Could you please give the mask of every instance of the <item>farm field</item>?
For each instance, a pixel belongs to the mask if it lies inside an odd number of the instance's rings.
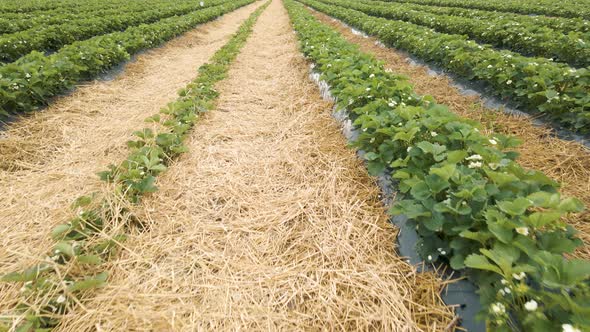
[[[7,0],[0,8],[0,331],[78,331],[339,330],[352,331],[590,331],[590,132],[590,1],[450,0],[185,0],[82,0]]]

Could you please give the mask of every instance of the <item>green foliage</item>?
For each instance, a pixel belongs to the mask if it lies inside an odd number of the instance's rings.
[[[301,5],[290,0],[286,3],[305,55],[316,64],[315,69],[328,84],[340,107],[346,109],[360,133],[353,145],[363,151],[370,171],[390,170],[404,196],[389,210],[393,214],[405,214],[415,225],[421,239],[416,249],[428,261],[447,260],[454,269],[465,270],[479,287],[489,330],[500,331],[512,328],[530,331],[552,331],[561,329],[561,324],[571,324],[582,329],[590,328],[588,317],[590,261],[564,259],[563,254],[572,252],[582,242],[575,237],[575,231],[561,219],[565,214],[582,211],[582,204],[574,198],[562,198],[558,191],[558,184],[540,172],[524,169],[516,162],[517,154],[509,150],[519,144],[518,140],[502,135],[486,136],[479,132],[477,123],[460,118],[431,98],[417,95],[404,78],[386,71],[381,63],[345,40],[333,30],[315,20]]]
[[[586,2],[571,2],[569,1],[557,2],[550,0],[537,0],[533,2],[523,2],[519,0],[490,0],[486,1],[472,0],[394,0],[397,2],[412,3],[416,3],[449,7],[473,8],[501,12],[544,15],[562,17],[590,19],[590,8]]]
[[[72,88],[80,81],[89,79],[129,58],[138,51],[154,47],[190,29],[196,25],[212,20],[228,12],[252,2],[254,0],[240,0],[233,2],[226,2],[219,5],[198,10],[182,16],[172,16],[151,24],[143,24],[131,27],[124,31],[97,36],[83,41],[75,42],[62,48],[57,52],[47,56],[39,52],[34,51],[12,63],[0,67],[0,115],[12,114],[33,111],[46,104],[49,99]]]
[[[140,10],[142,5],[135,3],[120,7],[118,12],[112,12],[107,16],[98,16],[93,11],[82,17],[63,21],[59,24],[41,27],[37,26],[30,29],[0,36],[0,62],[11,62],[33,51],[47,52],[56,50],[73,42],[116,31],[122,31],[130,27],[142,24],[149,24],[176,15],[184,15],[199,9],[198,1],[175,3],[166,0],[160,3],[153,3],[149,10]],[[207,0],[206,8],[222,4],[226,0]],[[67,18],[70,14],[64,14]]]
[[[79,213],[67,223],[56,226],[51,233],[52,238],[56,241],[45,262],[20,272],[13,272],[2,277],[1,282],[23,282],[22,299],[19,309],[26,313],[26,322],[18,327],[22,331],[51,329],[59,324],[61,316],[67,314],[70,308],[88,291],[106,285],[108,274],[99,271],[102,263],[115,254],[119,243],[125,240],[125,235],[121,234],[105,239],[110,222],[117,224],[122,221],[135,219],[125,210],[118,211],[115,217],[107,202],[99,199],[94,195],[79,197],[71,206]],[[115,184],[118,195],[132,203],[136,203],[146,194],[156,191],[155,181],[157,176],[166,170],[167,165],[176,157],[188,150],[183,144],[188,132],[197,122],[201,114],[209,109],[218,95],[214,88],[215,84],[224,78],[231,64],[245,43],[258,17],[270,3],[266,3],[251,14],[227,43],[215,53],[210,62],[199,68],[199,76],[184,89],[177,100],[161,110],[159,114],[147,118],[146,122],[160,124],[161,132],[146,128],[135,132],[136,140],[128,142],[130,153],[126,160],[117,165],[111,165],[108,171],[99,174],[102,179]],[[29,304],[28,300],[33,293],[38,298],[44,299],[42,304]],[[115,220],[122,215],[128,219]],[[126,224],[127,229],[133,225]]]
[[[369,15],[378,17],[409,22],[421,26],[432,28],[439,32],[460,35],[466,35],[479,42],[491,44],[496,47],[511,50],[524,55],[551,58],[557,61],[566,62],[573,66],[584,67],[590,65],[590,35],[573,31],[567,35],[549,28],[540,26],[535,22],[517,24],[504,18],[488,18],[487,20],[475,19],[426,12],[411,9],[408,5],[388,2],[337,0],[321,0],[323,2],[357,10]]]
[[[590,102],[590,70],[586,68],[575,69],[564,64],[551,62],[550,59],[526,57],[506,50],[497,50],[486,45],[480,45],[463,35],[449,34],[436,32],[429,28],[406,22],[373,17],[359,11],[323,3],[315,0],[302,0],[302,2],[316,9],[327,13],[371,35],[376,36],[387,45],[410,52],[422,60],[435,63],[452,73],[463,78],[485,82],[493,93],[503,98],[509,98],[524,109],[534,113],[540,112],[551,119],[572,130],[586,134],[590,132],[590,113],[588,109]]]

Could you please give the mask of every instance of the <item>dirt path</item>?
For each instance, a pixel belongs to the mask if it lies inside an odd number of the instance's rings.
[[[521,155],[519,161],[525,168],[540,170],[562,184],[562,193],[581,199],[590,210],[590,151],[579,143],[560,139],[551,134],[551,130],[533,125],[530,119],[520,116],[510,115],[484,107],[482,100],[476,96],[463,96],[458,89],[452,86],[452,80],[444,75],[430,76],[427,67],[409,64],[405,54],[394,49],[381,47],[376,44],[378,39],[371,37],[367,38],[353,33],[350,28],[324,14],[317,12],[312,12],[318,19],[336,29],[348,40],[360,46],[363,51],[374,55],[385,62],[387,67],[400,74],[406,75],[414,86],[416,92],[423,95],[431,95],[440,103],[449,106],[452,111],[466,118],[472,119],[482,123],[488,132],[497,132],[522,138],[523,144],[518,149]],[[576,254],[580,257],[590,259],[590,211],[569,218],[568,222],[580,231],[580,236],[586,244]]]
[[[147,231],[132,236],[126,243],[128,250],[110,265],[112,281],[66,322],[63,330],[77,331],[95,328],[99,330],[167,331],[228,330],[264,331],[375,330],[400,331],[443,330],[452,317],[438,298],[439,281],[429,274],[418,274],[394,253],[395,230],[389,224],[378,197],[379,191],[352,150],[347,147],[338,125],[329,112],[332,105],[321,100],[317,89],[307,78],[307,65],[298,51],[296,40],[281,2],[275,0],[259,19],[252,35],[219,90],[221,94],[218,106],[197,125],[188,141],[190,151],[158,179],[159,192],[145,200],[136,213],[149,224]]]
[[[101,185],[95,173],[106,169],[107,164],[123,161],[128,152],[125,142],[131,138],[130,133],[146,126],[143,120],[177,97],[177,91],[197,75],[197,68],[228,40],[242,22],[262,2],[258,2],[228,14],[213,22],[205,24],[157,49],[144,53],[113,81],[96,81],[78,89],[73,95],[61,98],[48,109],[11,125],[0,140],[0,190],[2,194],[0,208],[0,227],[2,234],[0,241],[0,275],[26,267],[51,245],[50,231],[54,225],[65,221],[71,212],[69,206],[76,197],[97,190]],[[0,312],[14,304],[14,285],[0,283]]]

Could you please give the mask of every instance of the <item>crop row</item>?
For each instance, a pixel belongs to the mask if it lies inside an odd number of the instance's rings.
[[[86,11],[99,8],[115,8],[121,5],[133,2],[137,3],[146,2],[139,0],[111,0],[107,1],[93,0],[87,0],[82,2],[74,0],[49,0],[45,1],[35,0],[5,0],[0,5],[0,15],[7,13],[33,13],[40,14],[44,12],[59,11],[67,12],[65,11],[77,12]]]
[[[524,109],[535,113],[540,112],[563,126],[584,134],[590,133],[590,70],[586,68],[574,69],[564,64],[556,63],[544,58],[525,57],[506,50],[500,51],[485,45],[480,45],[464,36],[436,32],[431,29],[406,22],[373,17],[358,11],[311,0],[301,0],[312,7],[335,17],[369,34],[376,36],[387,45],[407,51],[426,61],[434,62],[451,73],[466,79],[484,81],[493,94],[509,99]]]
[[[96,17],[104,17],[129,13],[138,13],[151,10],[158,8],[174,7],[176,4],[168,0],[149,0],[149,2],[138,3],[136,2],[125,2],[113,8],[96,4],[87,8],[87,10],[77,12],[72,10],[64,9],[56,9],[39,13],[34,12],[22,13],[0,13],[0,34],[6,34],[13,33],[34,28],[46,27],[52,25],[63,24],[71,21]],[[200,2],[196,1],[194,3],[198,4]]]
[[[578,32],[573,32],[566,34],[532,23],[526,24],[488,18],[484,20],[430,13],[414,10],[403,4],[368,1],[336,0],[323,1],[364,12],[368,15],[409,22],[434,29],[445,33],[466,35],[479,42],[488,43],[500,48],[506,48],[524,55],[551,58],[556,61],[565,62],[574,66],[585,67],[590,65],[590,34]]]
[[[11,34],[0,36],[0,62],[11,62],[33,51],[47,52],[56,50],[65,45],[99,35],[116,31],[120,31],[132,26],[152,23],[165,18],[177,15],[183,15],[201,9],[198,1],[190,1],[173,5],[166,3],[142,12],[126,12],[105,17],[94,16],[74,20],[61,24],[39,27]],[[206,7],[216,6],[229,0],[208,0]]]
[[[254,0],[241,0],[203,9],[183,16],[174,16],[149,25],[140,25],[123,31],[95,37],[66,46],[57,52],[49,56],[45,56],[41,53],[34,51],[16,61],[0,68],[0,114],[16,114],[22,112],[32,111],[47,103],[48,99],[66,91],[82,80],[89,79],[123,61],[129,59],[130,55],[142,50],[156,46],[199,24],[213,19],[221,15],[253,1]]]
[[[382,63],[347,41],[333,30],[317,21],[301,4],[286,0],[286,4],[299,38],[303,53],[314,63],[314,67],[329,86],[339,108],[345,110],[360,134],[353,145],[363,151],[370,173],[375,174],[385,171],[398,181],[403,198],[396,201],[389,212],[395,215],[404,213],[415,226],[421,239],[416,248],[427,262],[448,261],[453,269],[465,271],[478,285],[484,309],[481,315],[486,318],[488,329],[492,331],[558,331],[564,326],[574,328],[590,328],[589,314],[590,288],[587,283],[590,277],[590,262],[579,260],[564,260],[563,254],[572,251],[582,243],[574,236],[575,231],[560,219],[565,214],[583,209],[579,200],[561,197],[556,183],[540,172],[524,169],[516,162],[517,154],[508,150],[519,144],[515,138],[500,135],[486,136],[478,130],[479,124],[459,117],[429,96],[417,95],[405,78],[385,70]]]
[[[525,25],[534,25],[547,27],[564,33],[575,32],[590,32],[590,22],[581,18],[572,18],[554,17],[520,14],[516,13],[502,12],[455,7],[445,7],[421,4],[419,3],[403,2],[407,9],[437,14],[455,16],[483,20],[502,20],[507,23],[514,22]],[[398,4],[400,3],[381,0],[383,1],[367,1],[363,3],[374,3],[378,5],[385,4]]]
[[[565,0],[557,2],[552,0],[541,0],[524,2],[520,0],[489,0],[485,1],[475,0],[388,0],[392,2],[411,3],[449,7],[469,8],[503,12],[544,15],[563,17],[568,17],[590,19],[590,3],[583,1],[571,1]]]
[[[100,272],[102,263],[115,255],[120,242],[125,239],[124,231],[132,227],[135,222],[128,210],[119,207],[115,212],[106,200],[90,196],[82,196],[73,203],[78,215],[67,223],[59,225],[52,231],[52,238],[57,242],[50,252],[45,262],[21,272],[16,272],[3,276],[2,281],[25,283],[21,289],[22,300],[18,310],[26,315],[26,320],[20,323],[19,331],[28,331],[34,329],[52,329],[58,325],[62,316],[67,314],[87,290],[104,286],[108,277],[106,272]],[[214,85],[225,78],[231,64],[245,43],[256,20],[269,3],[254,11],[227,43],[213,55],[209,62],[198,69],[199,76],[180,93],[180,98],[163,109],[156,115],[149,117],[146,122],[156,123],[160,133],[148,128],[135,132],[136,140],[128,143],[130,154],[124,162],[101,174],[102,179],[116,184],[115,195],[130,203],[137,203],[143,195],[157,190],[154,184],[157,176],[166,170],[168,163],[188,150],[183,143],[187,135],[203,113],[211,108],[218,95]],[[38,299],[41,303],[30,304],[30,299]],[[125,223],[123,229],[118,223]]]

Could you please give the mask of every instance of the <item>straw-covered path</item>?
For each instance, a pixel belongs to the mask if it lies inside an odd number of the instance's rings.
[[[94,81],[80,87],[71,95],[62,97],[44,111],[29,116],[9,125],[0,134],[0,231],[0,275],[32,266],[54,243],[49,234],[53,227],[68,220],[72,212],[70,205],[77,197],[98,190],[104,185],[95,173],[105,170],[108,164],[122,162],[128,153],[126,141],[132,138],[132,133],[146,126],[144,119],[158,112],[160,108],[177,98],[177,92],[197,75],[197,68],[208,60],[216,50],[226,43],[239,26],[261,3],[259,2],[227,14],[215,21],[202,25],[156,49],[147,52],[139,56],[111,81]],[[0,283],[0,312],[13,308],[18,298],[18,285],[13,283]]]
[[[310,331],[332,330],[443,331],[452,319],[451,311],[443,305],[438,296],[442,283],[430,274],[420,274],[394,253],[395,231],[388,223],[376,186],[340,132],[339,126],[330,114],[331,105],[321,100],[318,90],[308,78],[308,65],[298,50],[296,39],[281,1],[274,0],[259,19],[250,38],[230,70],[229,77],[219,85],[220,99],[216,109],[206,115],[195,128],[187,144],[190,150],[157,179],[160,191],[144,200],[135,212],[147,226],[145,230],[131,235],[118,259],[110,263],[110,282],[68,317],[60,330],[178,331],[267,330]]]

